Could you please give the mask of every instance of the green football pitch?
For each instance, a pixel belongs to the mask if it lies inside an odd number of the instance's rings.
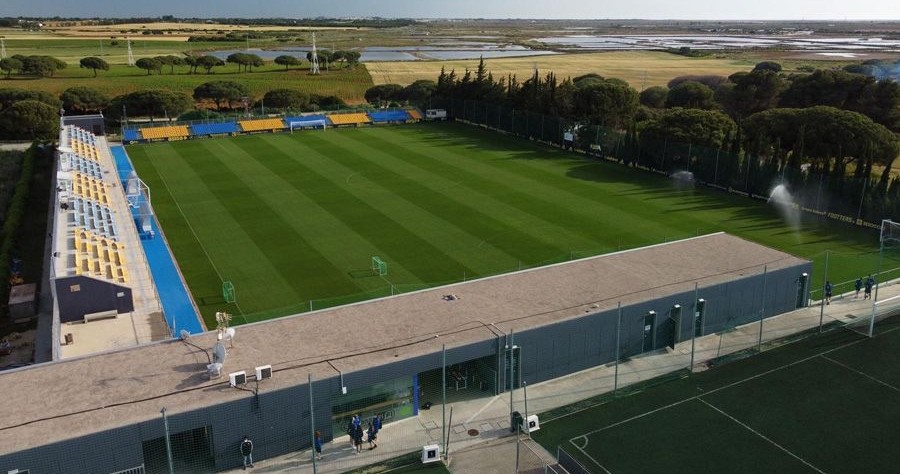
[[[820,285],[827,251],[831,282],[840,282],[873,272],[877,261],[877,231],[807,218],[799,230],[787,227],[774,209],[762,202],[716,191],[675,188],[667,178],[466,125],[449,123],[337,129],[133,145],[127,149],[138,173],[151,189],[154,208],[191,292],[208,326],[214,326],[214,312],[225,309],[235,314],[235,322],[252,321],[624,249],[724,231],[816,261],[813,289]],[[237,304],[226,304],[222,290],[223,281],[233,282]],[[386,262],[386,275],[373,270],[373,256]],[[896,267],[896,261],[886,261],[882,268]]]
[[[868,338],[843,327],[792,342],[745,359],[708,370],[656,384],[651,381],[621,397],[606,395],[584,402],[589,408],[542,414],[541,429],[532,436],[561,459],[574,459],[584,470],[568,464],[571,472],[614,473],[618,474],[655,472],[678,473],[718,472],[737,473],[870,473],[897,472],[898,424],[900,420],[900,368],[900,316],[879,323],[875,338]]]

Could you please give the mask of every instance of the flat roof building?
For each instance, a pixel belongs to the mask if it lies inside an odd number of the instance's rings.
[[[275,456],[309,445],[308,422],[311,405],[326,440],[344,433],[338,431],[348,413],[390,413],[389,421],[418,414],[421,387],[434,371],[442,368],[442,347],[446,347],[446,365],[490,396],[526,380],[530,385],[615,360],[616,355],[635,355],[669,346],[677,342],[804,306],[811,262],[723,233],[718,233],[324,310],[236,327],[237,333],[225,359],[222,378],[210,378],[207,369],[218,334],[214,332],[39,365],[0,374],[4,398],[0,413],[0,471],[31,468],[33,472],[112,472],[148,463],[148,447],[161,438],[160,409],[166,407],[173,433],[204,429],[207,470],[237,467],[242,462],[233,444],[247,428],[233,421],[244,417],[266,417],[265,430],[248,433],[255,439],[267,438],[266,451],[253,456]],[[271,365],[273,376],[241,390],[231,387],[227,373],[244,370],[252,381],[255,367]],[[106,446],[117,454],[105,456],[95,446]],[[696,305],[694,288],[706,304],[702,309]],[[617,324],[617,305],[622,304],[621,330]],[[59,459],[69,460],[64,470],[57,468]],[[311,376],[315,391],[307,385]]]

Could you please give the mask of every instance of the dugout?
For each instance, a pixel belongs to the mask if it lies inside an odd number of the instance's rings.
[[[111,473],[143,464],[149,472],[158,468],[160,439],[166,435],[160,410],[165,407],[173,452],[195,452],[204,469],[224,470],[241,466],[237,445],[245,433],[254,439],[256,461],[309,447],[312,419],[327,441],[342,435],[348,415],[384,413],[386,423],[418,415],[427,396],[442,388],[433,384],[445,367],[467,378],[467,389],[449,387],[449,396],[491,396],[527,381],[529,385],[615,361],[617,326],[622,357],[662,350],[677,340],[688,340],[694,330],[706,334],[795,309],[806,301],[804,274],[811,272],[811,263],[776,250],[721,233],[565,263],[241,326],[223,370],[224,374],[271,364],[273,377],[233,389],[226,377],[210,380],[206,375],[207,349],[216,343],[216,333],[193,335],[188,342],[170,341],[35,366],[0,374],[7,401],[0,410],[5,429],[0,431],[0,471],[18,469],[55,473],[66,459],[65,472]],[[697,308],[697,297],[704,299],[699,325],[690,316]]]

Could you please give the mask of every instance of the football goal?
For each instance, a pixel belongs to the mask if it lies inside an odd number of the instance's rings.
[[[372,259],[372,266],[371,266],[373,273],[379,276],[386,276],[388,272],[388,268],[387,263],[377,256],[373,256]]]
[[[223,281],[223,296],[226,303],[236,303],[236,296],[234,286],[231,281]]]

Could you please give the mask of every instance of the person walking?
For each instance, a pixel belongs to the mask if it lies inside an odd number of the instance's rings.
[[[862,277],[858,277],[855,283],[855,298],[859,299],[858,298],[863,285]]]
[[[376,415],[373,419],[372,423],[376,433],[380,432],[382,428],[382,426],[383,416],[380,414],[376,414]]]
[[[322,452],[323,442],[322,437],[320,431],[315,431],[314,447],[316,459],[321,460],[322,458]]]
[[[354,429],[353,439],[355,448],[355,453],[358,454],[361,452],[361,447],[363,440],[364,434],[361,425],[357,424]]]
[[[826,281],[825,288],[825,304],[829,306],[831,298],[832,297],[833,289],[832,285],[830,281]]]
[[[253,468],[253,462],[252,457],[253,445],[252,441],[249,436],[245,435],[242,440],[240,447],[240,451],[243,458],[243,468],[245,471],[248,467]]]
[[[376,444],[377,436],[377,432],[372,423],[369,421],[367,428],[367,440],[369,444],[369,449],[371,450],[377,448],[377,442]]]
[[[871,299],[872,293],[872,289],[874,285],[874,278],[870,275],[866,280],[864,286],[864,299]]]

